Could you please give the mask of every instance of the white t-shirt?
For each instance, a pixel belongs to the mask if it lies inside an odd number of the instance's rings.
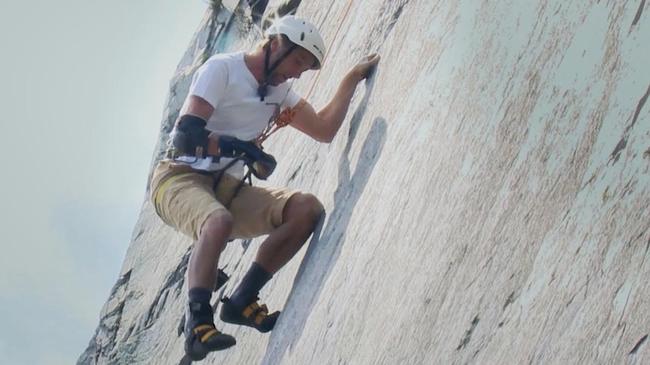
[[[283,109],[287,107],[293,107],[300,101],[300,96],[291,90],[291,84],[286,82],[276,86],[268,86],[268,92],[262,102],[258,93],[259,84],[246,65],[244,59],[244,52],[224,54],[216,54],[209,59],[195,72],[189,91],[189,95],[194,95],[202,98],[212,105],[215,110],[207,122],[206,129],[219,135],[227,135],[246,141],[255,139],[261,134],[273,118]],[[213,163],[212,157],[197,160],[193,157],[181,157],[176,160],[186,162],[196,169],[213,171],[223,168],[231,160],[227,158],[221,158],[219,163]],[[228,169],[228,173],[237,176],[243,176],[243,164]],[[187,108],[188,96],[181,110],[181,116]]]

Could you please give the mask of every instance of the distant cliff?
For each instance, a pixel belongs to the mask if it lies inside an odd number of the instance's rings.
[[[270,308],[285,308],[276,328],[270,335],[217,322],[217,327],[237,337],[237,347],[207,356],[204,364],[642,364],[650,362],[650,230],[650,72],[650,22],[646,0],[630,2],[502,1],[497,2],[389,0],[269,2],[268,9],[294,10],[319,26],[330,49],[322,71],[305,74],[293,87],[319,108],[331,97],[344,72],[367,53],[380,52],[382,59],[374,77],[358,88],[342,130],[331,144],[318,144],[289,127],[270,138],[265,147],[280,160],[277,171],[267,184],[288,186],[317,194],[326,207],[328,216],[311,244],[277,275],[262,293]],[[177,330],[186,300],[185,274],[191,241],[162,223],[145,200],[122,271],[100,315],[99,326],[79,364],[177,364],[183,354],[183,339]],[[261,39],[259,24],[253,22],[247,1],[215,1],[173,77],[154,162],[160,157],[166,138],[189,88],[192,72],[211,54],[250,48]],[[225,293],[239,280],[260,242],[231,242],[219,265],[232,276]],[[261,1],[255,11],[267,9]]]

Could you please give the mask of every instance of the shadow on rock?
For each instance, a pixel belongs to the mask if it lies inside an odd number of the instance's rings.
[[[328,213],[329,219],[323,218],[313,236],[295,279],[294,283],[282,316],[272,333],[263,364],[279,364],[285,352],[294,346],[301,337],[306,323],[340,254],[350,219],[355,206],[362,194],[372,171],[379,158],[385,142],[387,124],[384,118],[375,118],[363,145],[359,161],[354,172],[350,172],[349,152],[359,129],[359,125],[366,108],[367,93],[359,108],[355,113],[350,124],[349,137],[339,162],[339,183],[334,195],[334,209]]]

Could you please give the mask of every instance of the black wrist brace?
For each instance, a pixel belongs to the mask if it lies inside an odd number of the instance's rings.
[[[186,155],[195,156],[196,154],[197,147],[202,147],[204,156],[207,156],[209,131],[205,129],[207,122],[203,119],[199,117],[185,114],[180,119],[175,132],[172,142],[174,147],[181,153]]]

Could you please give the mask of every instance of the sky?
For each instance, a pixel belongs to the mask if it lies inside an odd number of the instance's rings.
[[[1,232],[0,271],[0,364],[73,364],[87,346],[99,322],[99,314],[119,273],[140,208],[145,198],[146,180],[172,75],[208,7],[206,0],[115,0],[111,1],[77,0],[48,1],[2,0],[0,4],[0,96],[2,139],[0,146],[0,162],[3,168],[0,183],[0,228]]]

